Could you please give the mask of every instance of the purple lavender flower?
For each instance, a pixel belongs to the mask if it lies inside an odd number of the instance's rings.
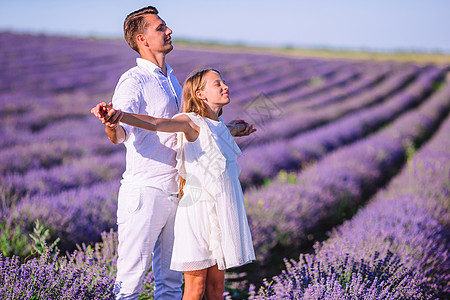
[[[367,206],[363,208],[349,221],[333,230],[330,239],[315,247],[316,251],[311,255],[300,255],[300,261],[286,262],[286,270],[274,278],[274,284],[267,283],[253,299],[276,299],[284,297],[294,299],[400,299],[422,299],[447,298],[450,294],[450,254],[448,250],[449,240],[446,227],[450,214],[448,200],[450,179],[448,175],[450,168],[450,119],[448,118],[433,138],[406,164],[401,172],[393,179],[385,190],[381,190],[371,200]],[[450,99],[447,95],[447,106]]]

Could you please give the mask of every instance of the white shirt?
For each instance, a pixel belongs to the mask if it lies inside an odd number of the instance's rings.
[[[181,95],[182,89],[170,66],[166,64],[167,72],[167,78],[158,66],[147,60],[137,57],[137,66],[130,69],[121,76],[115,90],[112,101],[114,108],[127,112],[148,115],[160,118],[171,118],[180,111],[181,104]],[[126,138],[124,144],[126,148],[126,169],[123,175],[122,183],[129,183],[160,188],[165,191],[173,193],[178,191],[176,163],[176,133],[153,132],[121,123],[126,133]]]

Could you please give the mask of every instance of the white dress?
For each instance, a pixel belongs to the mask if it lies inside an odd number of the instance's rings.
[[[217,264],[221,270],[242,265],[251,262],[255,257],[250,230],[248,225],[242,189],[238,178],[240,169],[237,159],[241,152],[223,121],[215,121],[208,118],[203,118],[193,113],[186,113],[200,129],[198,138],[193,142],[188,142],[182,132],[177,135],[177,168],[181,176],[187,180],[183,190],[183,195],[179,203],[175,220],[174,244],[171,263],[171,269],[181,271],[190,271],[204,269]]]

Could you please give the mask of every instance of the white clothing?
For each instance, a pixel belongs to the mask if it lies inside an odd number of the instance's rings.
[[[176,168],[176,133],[153,132],[137,128],[121,123],[126,133],[126,169],[124,173],[118,197],[118,234],[119,240],[116,284],[115,289],[117,299],[138,299],[138,293],[142,286],[142,281],[152,261],[155,284],[155,299],[181,299],[182,273],[170,270],[171,253],[173,246],[173,228],[176,209],[176,197],[170,195],[178,192],[178,173]],[[137,65],[122,75],[117,85],[112,101],[115,108],[128,112],[167,118],[171,118],[180,111],[181,87],[167,64],[167,78],[159,67],[147,60],[137,58]]]
[[[246,214],[242,189],[238,178],[240,169],[237,159],[241,152],[223,121],[215,121],[207,118],[203,118],[193,113],[186,113],[200,129],[198,138],[193,142],[188,142],[182,132],[177,135],[177,168],[181,176],[187,180],[177,209],[174,232],[175,238],[170,269],[181,271],[190,271],[204,269],[217,264],[221,270],[242,265],[250,262],[255,259],[254,251]]]
[[[114,108],[127,112],[148,115],[160,118],[171,118],[178,113],[181,105],[181,98],[182,88],[174,75],[171,67],[166,64],[167,70],[167,78],[158,66],[147,60],[137,57],[137,66],[130,69],[121,76],[115,90],[112,101]],[[126,150],[126,169],[124,173],[122,182],[157,187],[169,192],[176,193],[178,189],[176,163],[176,152],[174,148],[176,144],[176,133],[154,132],[121,123],[126,133],[126,139],[124,143]]]
[[[124,183],[120,186],[117,217],[119,244],[118,248],[117,275],[116,281],[117,287],[117,299],[137,299],[144,277],[152,259],[152,252],[154,251],[152,272],[155,278],[155,299],[181,299],[181,291],[182,273],[170,270],[170,263],[173,246],[173,230],[175,215],[177,207],[177,196],[172,196],[161,190],[153,187],[148,187]]]

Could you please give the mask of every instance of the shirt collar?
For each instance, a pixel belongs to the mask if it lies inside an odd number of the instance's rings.
[[[141,58],[136,58],[136,62],[138,66],[142,67],[147,70],[153,73],[159,73],[163,74],[161,68],[152,62],[148,60]],[[168,76],[170,76],[172,74],[173,70],[167,63],[165,63],[167,71]]]

